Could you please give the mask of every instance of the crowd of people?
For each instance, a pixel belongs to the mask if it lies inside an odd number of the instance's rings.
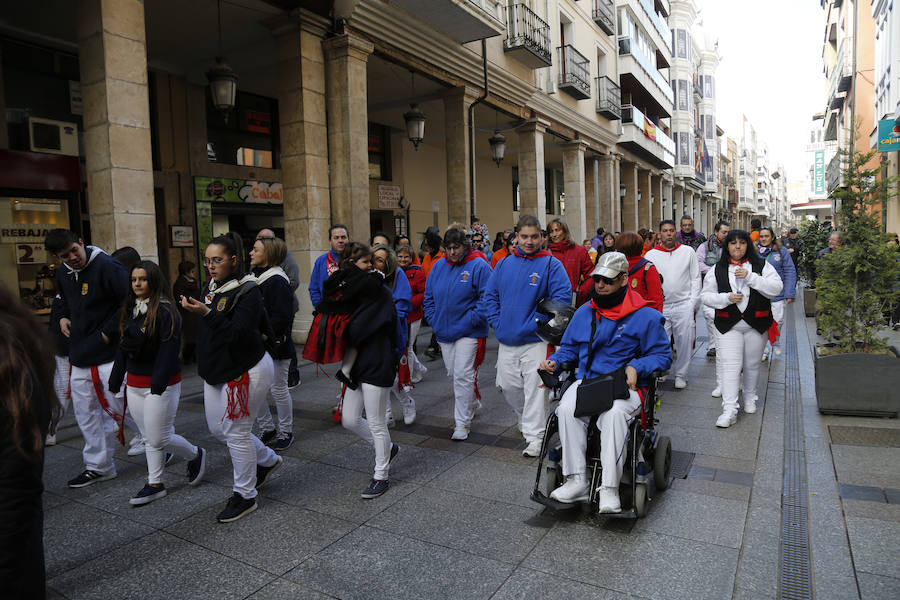
[[[709,332],[708,356],[716,360],[717,386],[712,395],[723,399],[719,428],[735,423],[741,404],[747,413],[756,411],[756,376],[762,362],[778,352],[777,336],[796,286],[796,232],[779,241],[773,230],[755,224],[753,232],[734,230],[722,220],[708,239],[688,217],[660,222],[658,231],[610,232],[599,229],[595,238],[577,244],[563,219],[553,219],[545,232],[536,216],[521,215],[515,227],[497,233],[494,241],[481,221],[428,229],[418,251],[407,237],[376,233],[366,242],[353,240],[348,227],[337,223],[329,229],[329,250],[316,259],[307,287],[315,315],[302,354],[307,360],[331,366],[340,386],[334,419],[369,443],[374,453],[373,475],[360,496],[375,499],[390,488],[389,465],[401,448],[391,440],[392,398],[398,401],[406,425],[416,422],[414,388],[429,372],[417,355],[420,327],[427,322],[433,334],[424,355],[442,358],[452,394],[452,441],[466,440],[481,404],[478,375],[491,329],[499,342],[495,383],[517,417],[528,458],[540,455],[547,417],[547,397],[538,370],[555,371],[564,360],[579,362],[579,380],[618,371],[629,389],[597,420],[604,436],[602,512],[617,512],[622,438],[639,405],[638,394],[652,371],[672,369],[675,389],[685,389],[700,307]],[[294,443],[292,388],[300,384],[292,332],[298,308],[299,267],[282,240],[269,228],[259,232],[249,249],[234,231],[214,238],[203,251],[202,273],[194,262],[181,262],[171,289],[159,266],[126,247],[110,255],[66,229],[49,232],[44,247],[61,262],[48,335],[54,356],[31,356],[29,389],[43,400],[12,434],[17,447],[55,443],[56,424],[70,401],[84,440],[82,471],[67,483],[75,489],[116,477],[115,443],[125,444],[125,429],[133,433],[128,454],[146,454],[147,478],[128,502],[140,506],[166,496],[165,465],[182,458],[189,486],[203,482],[209,452],[175,432],[183,365],[195,362],[201,379],[208,429],[228,449],[233,469],[233,491],[216,519],[230,523],[257,509],[257,491],[284,462],[280,455]],[[563,396],[559,411],[566,483],[553,494],[558,501],[573,502],[586,496],[583,441],[587,421],[576,413],[576,385]],[[538,306],[549,300],[577,309],[561,341],[553,347],[538,334]]]

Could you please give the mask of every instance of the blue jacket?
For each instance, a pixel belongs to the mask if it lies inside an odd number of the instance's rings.
[[[397,347],[394,349],[398,356],[402,355],[405,351],[408,345],[409,329],[406,318],[412,310],[412,291],[407,278],[402,270],[398,267],[395,275],[394,286],[392,292],[392,296],[394,303],[397,316]]]
[[[465,337],[484,338],[488,336],[489,326],[480,309],[488,281],[492,274],[491,266],[470,251],[458,264],[453,264],[443,258],[436,262],[427,279],[423,306],[425,314],[439,342],[450,343]]]
[[[506,345],[517,346],[541,341],[537,333],[536,310],[539,300],[546,298],[569,304],[571,300],[571,286],[569,278],[562,263],[544,250],[525,257],[517,247],[513,253],[498,262],[488,282],[480,309],[482,315],[493,328],[499,341]]]
[[[779,301],[789,298],[794,299],[797,280],[797,275],[795,266],[790,254],[787,249],[781,248],[778,252],[774,251],[769,252],[765,258],[775,269],[781,278],[783,283],[782,292],[776,297],[771,299],[772,302]]]
[[[329,253],[336,262],[340,260],[340,256],[332,250],[318,257],[315,262],[311,274],[308,290],[311,301],[314,308],[318,305],[322,297],[324,282],[328,279],[329,275],[327,268],[327,258]]]
[[[648,306],[644,306],[616,321],[601,317],[597,325],[593,343],[594,355],[590,369],[586,373],[591,324],[595,314],[590,302],[577,309],[565,332],[560,347],[547,359],[560,363],[578,360],[578,379],[590,378],[615,371],[623,366],[633,366],[637,372],[640,386],[646,385],[648,377],[654,370],[668,370],[672,362],[671,348],[664,327],[665,319],[660,312]]]
[[[123,265],[98,248],[86,246],[87,265],[76,272],[63,264],[57,271],[58,292],[60,297],[59,311],[54,315],[60,318],[69,318],[72,322],[70,339],[70,361],[73,366],[85,368],[113,361],[117,350],[119,318],[124,298],[128,288],[128,273]],[[101,333],[107,336],[109,343],[103,341]]]

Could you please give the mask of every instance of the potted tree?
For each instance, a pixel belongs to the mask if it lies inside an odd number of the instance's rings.
[[[897,294],[893,291],[900,270],[895,251],[887,247],[888,236],[884,234],[872,205],[875,198],[886,199],[897,178],[876,181],[879,170],[866,168],[874,153],[841,152],[845,155],[844,186],[832,194],[840,203],[838,222],[844,244],[818,262],[816,283],[819,324],[824,342],[816,345],[816,390],[819,409],[822,413],[896,417],[900,406],[900,363],[896,349],[888,346],[884,316],[885,308],[891,306]]]
[[[803,290],[804,308],[805,316],[814,317],[816,313],[816,291],[815,287],[816,271],[816,263],[818,259],[818,253],[827,246],[829,236],[832,230],[831,223],[827,221],[823,222],[816,220],[808,221],[802,226],[799,237],[801,241],[797,265],[798,273],[804,283]]]

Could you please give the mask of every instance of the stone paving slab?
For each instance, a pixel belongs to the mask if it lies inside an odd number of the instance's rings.
[[[635,597],[629,595],[565,579],[548,574],[519,567],[506,581],[496,594],[492,596],[492,600],[533,600],[537,598],[549,600],[571,600],[576,598],[580,600],[622,600]]]

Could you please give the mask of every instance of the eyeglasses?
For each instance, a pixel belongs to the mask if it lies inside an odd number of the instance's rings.
[[[607,285],[611,285],[615,282],[617,278],[610,278],[600,275],[593,275],[592,277],[595,283],[599,283],[601,281]]]
[[[212,259],[208,258],[204,258],[203,261],[204,266],[208,267],[212,265],[218,266],[224,263],[226,259],[222,257],[213,257]]]
[[[453,245],[445,246],[445,250],[448,252],[454,252],[458,250],[462,249],[462,246],[457,244],[451,244]]]

